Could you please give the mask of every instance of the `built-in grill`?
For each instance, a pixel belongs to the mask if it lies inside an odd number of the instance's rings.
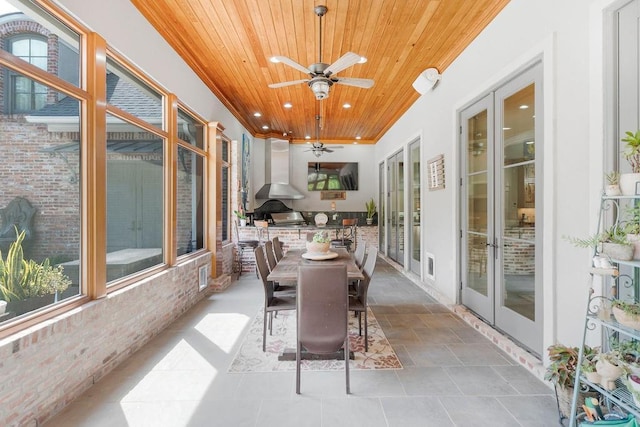
[[[281,226],[284,225],[306,225],[305,219],[300,212],[294,211],[285,205],[282,201],[275,199],[270,199],[254,210],[253,216],[254,220],[267,220],[272,224]]]
[[[301,213],[294,211],[289,212],[279,213],[271,213],[271,217],[274,225],[302,225],[306,224],[305,220]]]

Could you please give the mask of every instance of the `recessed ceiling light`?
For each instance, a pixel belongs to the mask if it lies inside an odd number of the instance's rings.
[[[357,137],[356,135],[356,140],[360,140],[361,138],[362,137],[358,135]]]
[[[363,56],[361,56],[358,62],[358,63],[362,64],[367,62],[367,58]]]
[[[353,142],[354,146],[355,145],[359,143],[356,141]]]
[[[347,103],[345,103],[344,105],[343,103],[343,108],[347,109],[350,108],[351,108],[351,104]]]
[[[262,116],[260,112],[255,112],[254,115],[256,117],[260,117]]]
[[[310,135],[306,135],[305,138],[305,139],[309,140],[311,138]]]
[[[269,126],[267,125],[264,125],[263,124],[262,129],[266,130],[269,129]]]
[[[290,102],[286,102],[284,105],[285,108],[292,108],[292,104]]]
[[[521,105],[520,104],[519,108],[525,110],[523,109],[527,109],[530,107],[527,105],[523,105],[525,104]]]

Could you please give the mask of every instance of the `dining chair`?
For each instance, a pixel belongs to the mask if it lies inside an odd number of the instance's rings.
[[[351,295],[349,298],[349,311],[353,311],[357,313],[358,317],[359,331],[359,335],[362,336],[362,315],[364,312],[365,353],[368,351],[368,324],[367,307],[368,309],[367,298],[368,288],[374,272],[378,250],[376,247],[371,247],[369,251],[363,270],[364,279],[359,282],[356,289],[356,295]]]
[[[366,250],[366,243],[362,243],[356,246],[355,254],[353,255],[354,261],[358,268],[362,271],[365,258]],[[349,282],[349,294],[353,295],[357,294],[357,287],[359,280],[354,279]]]
[[[271,336],[272,330],[272,322],[274,312],[296,309],[296,296],[293,294],[276,292],[272,281],[266,280],[269,273],[267,262],[262,247],[257,247],[254,251],[257,269],[259,273],[264,289],[264,304],[263,327],[263,352],[266,352],[266,331],[268,326]],[[268,325],[267,324],[267,316],[268,318]]]
[[[346,218],[342,220],[342,228],[339,233],[339,238],[335,239],[331,241],[331,247],[338,248],[345,248],[350,252],[352,245],[356,246],[356,240],[357,226],[358,218]]]
[[[272,241],[269,240],[264,243],[264,250],[268,265],[269,269],[269,271],[273,271],[277,264],[277,261],[274,252],[273,245]]]
[[[306,353],[325,355],[339,352],[342,347],[345,363],[346,393],[350,394],[349,359],[348,308],[347,279],[347,267],[343,265],[300,265],[298,272],[297,323],[296,361],[296,393],[300,395],[300,366],[303,347]]]
[[[277,261],[279,262],[284,256],[284,253],[282,244],[279,239],[277,235],[272,240],[274,253]]]
[[[270,272],[274,270],[278,262],[275,256],[274,249],[272,241],[266,241],[264,245],[264,252],[267,260],[267,264]],[[284,283],[278,282],[274,282],[274,291],[286,291],[295,292],[296,286],[296,282],[290,282]]]

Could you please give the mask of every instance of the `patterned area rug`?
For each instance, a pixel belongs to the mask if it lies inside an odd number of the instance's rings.
[[[262,352],[262,339],[263,317],[261,310],[255,318],[240,348],[229,369],[231,373],[259,372],[295,371],[296,361],[279,361],[278,357],[285,348],[295,350],[296,344],[296,320],[295,311],[280,312],[277,317],[273,319],[273,335],[269,335],[267,330],[267,341],[266,352]],[[367,369],[403,369],[399,359],[386,338],[373,313],[369,309],[368,316],[369,351],[364,353],[364,326],[362,336],[358,336],[358,325],[357,318],[350,313],[350,349],[354,354],[355,359],[351,360],[350,369],[362,370]],[[338,360],[303,360],[301,364],[302,370],[344,370],[344,361]]]

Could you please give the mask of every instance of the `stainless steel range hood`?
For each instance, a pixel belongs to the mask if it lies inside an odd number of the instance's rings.
[[[266,183],[255,195],[255,199],[303,199],[305,196],[292,186],[289,183],[290,162],[289,157],[289,145],[288,141],[280,140],[266,140],[267,147],[265,155],[265,167]]]

